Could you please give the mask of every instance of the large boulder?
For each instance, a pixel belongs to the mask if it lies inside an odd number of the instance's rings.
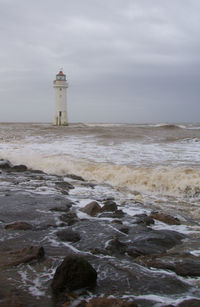
[[[82,257],[75,255],[68,255],[64,260],[58,268],[56,269],[51,286],[54,293],[55,294],[57,294],[61,292],[66,288],[70,290],[74,290],[86,287],[94,286],[96,283],[97,276],[97,272],[95,270],[90,264],[89,262]]]
[[[101,207],[96,201],[92,201],[83,208],[82,207],[81,211],[93,217],[97,215],[101,210]]]
[[[138,305],[136,303],[132,302],[128,302],[121,299],[116,298],[112,298],[103,297],[99,298],[94,298],[89,301],[86,305],[86,307],[120,307],[137,307]]]

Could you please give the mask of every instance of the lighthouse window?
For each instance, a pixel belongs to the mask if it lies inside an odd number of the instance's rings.
[[[58,89],[61,91],[62,91],[62,88]]]

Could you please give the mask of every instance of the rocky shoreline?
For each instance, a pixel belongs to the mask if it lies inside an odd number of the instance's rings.
[[[180,225],[184,222],[174,216],[158,211],[146,210],[142,213],[131,216],[123,209],[127,200],[119,204],[113,196],[95,194],[95,189],[101,189],[93,183],[87,182],[81,177],[71,174],[64,176],[49,175],[40,171],[27,169],[25,165],[13,165],[8,161],[0,159],[0,231],[1,235],[0,260],[0,307],[39,306],[72,306],[87,307],[114,306],[118,307],[139,306],[174,306],[185,307],[200,306],[200,291],[199,287],[200,267],[200,257],[189,252],[183,246],[189,244],[192,239],[190,234],[186,234],[170,229],[155,229],[154,224],[160,222],[164,225]],[[84,197],[80,194],[81,189],[88,189],[93,197]],[[142,205],[133,200],[134,206]]]

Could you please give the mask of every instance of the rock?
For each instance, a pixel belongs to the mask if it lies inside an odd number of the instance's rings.
[[[56,234],[58,238],[62,241],[76,242],[80,240],[81,238],[80,239],[80,235],[79,233],[74,231],[70,229],[66,229],[68,230],[62,230],[57,232]]]
[[[178,304],[178,307],[199,307],[200,305],[200,299],[189,299],[187,300],[186,300]]]
[[[135,222],[135,223],[139,224],[143,224],[148,226],[152,224],[154,224],[154,222],[153,218],[150,218],[152,217],[145,215],[147,214],[137,214],[139,215],[135,215],[134,218],[136,219]]]
[[[31,247],[26,247],[21,250],[6,252],[0,254],[0,269],[5,268],[13,266],[16,266],[22,263],[26,263],[29,262],[33,260],[38,260],[44,257],[44,251],[43,247],[33,246],[29,246]]]
[[[34,176],[36,177],[33,179],[38,180],[41,181],[46,179],[42,176]]]
[[[138,252],[145,255],[162,254],[176,245],[181,243],[181,240],[186,237],[182,234],[174,231],[168,230],[150,230],[152,231],[147,231],[143,233],[139,233],[137,236],[136,234],[132,244],[133,248],[134,249]]]
[[[89,215],[94,217],[95,216],[100,212],[101,208],[99,204],[95,201],[92,201],[92,202],[88,204],[83,208],[82,207],[81,211]]]
[[[174,265],[175,266],[174,270],[177,275],[186,276],[200,276],[200,262],[198,259],[197,261],[190,259],[186,260],[180,261],[179,262],[175,262]]]
[[[71,184],[65,181],[60,181],[55,183],[58,188],[62,189],[71,190],[69,189],[74,189],[74,186]]]
[[[145,257],[147,256],[142,256],[136,259],[135,261],[141,265],[144,265],[150,267],[154,267],[160,269],[165,269],[174,271],[177,275],[184,276],[184,277],[189,276],[200,276],[200,262],[199,258],[189,254],[182,254],[184,255],[178,254],[166,254],[162,255],[157,255],[151,256]]]
[[[83,178],[80,176],[79,176],[72,174],[68,174],[65,176],[74,180],[83,181],[85,181],[84,178]]]
[[[123,211],[121,210],[117,210],[113,213],[112,217],[113,215],[113,218],[121,218],[125,215]]]
[[[112,219],[117,218],[118,218],[118,219],[123,217],[124,216],[124,212],[121,210],[117,210],[114,212],[107,212],[105,211],[98,216],[101,218],[106,218],[104,217],[109,218],[114,218]]]
[[[20,222],[16,222],[9,224],[8,223],[5,227],[6,230],[29,230],[33,228],[32,225],[29,224],[29,223],[18,221]]]
[[[123,222],[121,220],[117,219],[116,219],[112,221],[112,223],[119,224],[123,224]]]
[[[102,202],[106,203],[105,202],[109,201],[113,201],[116,199],[112,196],[107,196],[109,197],[103,197],[98,199],[98,201]]]
[[[12,167],[12,170],[16,172],[23,172],[28,170],[26,166],[24,165],[16,165]]]
[[[69,212],[70,208],[68,207],[53,207],[55,208],[51,208],[50,211],[63,212]]]
[[[119,240],[117,237],[113,239],[114,240],[109,241],[108,245],[106,246],[106,250],[107,250],[112,254],[119,254],[121,255],[125,253],[127,249],[127,244],[124,243],[120,241]]]
[[[11,168],[12,167],[11,163],[7,160],[4,160],[0,159],[0,169],[2,169],[6,170]]]
[[[104,202],[104,206],[101,208],[101,212],[105,212],[103,211],[110,212],[115,211],[117,210],[117,206],[115,202],[111,200],[108,200]]]
[[[39,170],[35,169],[37,170],[31,169],[31,173],[36,174],[34,173],[39,174],[45,174],[43,171]]]
[[[160,212],[153,211],[153,213],[152,211],[149,217],[153,219],[155,219],[170,225],[179,225],[181,224],[179,219],[177,218],[164,213]]]
[[[98,297],[100,298],[94,298],[89,301],[86,305],[86,307],[120,307],[135,307],[139,306],[137,304],[133,302],[129,302],[116,298]]]
[[[1,299],[0,297],[0,307],[23,307],[24,305],[18,296],[14,295],[11,294],[10,297],[8,297]]]
[[[106,250],[96,248],[92,248],[94,249],[90,250],[91,253],[95,255],[101,254],[104,255],[108,255],[108,252],[104,251]]]
[[[85,182],[81,183],[82,186],[94,189],[97,184],[89,182]]]
[[[123,227],[118,230],[124,233],[127,234],[129,233],[129,228],[127,227]]]
[[[83,300],[79,303],[77,303],[79,304],[75,306],[77,307],[86,307],[87,302]]]
[[[69,255],[71,256],[67,256],[61,264],[56,270],[51,286],[54,293],[54,294],[58,294],[67,288],[71,291],[74,290],[86,287],[94,286],[96,283],[97,276],[97,272],[95,270],[90,264],[89,262],[82,257],[80,257],[76,255]]]
[[[78,221],[78,218],[75,212],[71,212],[61,215],[60,220],[68,224],[68,226],[70,226],[74,224]]]

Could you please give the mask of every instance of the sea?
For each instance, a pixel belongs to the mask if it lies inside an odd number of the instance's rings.
[[[172,196],[183,200],[198,201],[200,193],[200,124],[137,124],[72,124],[67,127],[55,127],[50,124],[25,124],[8,123],[0,125],[0,158],[9,160],[14,164],[24,164],[30,168],[60,175],[71,173],[82,176],[86,179],[100,183],[107,183],[118,189],[126,190],[131,193],[139,192],[157,197]]]
[[[78,187],[70,192],[70,196],[79,201],[80,207],[85,205],[88,201],[102,196],[113,197],[122,207],[125,202],[123,211],[131,216],[137,213],[148,212],[154,210],[158,210],[179,218],[183,223],[178,226],[167,226],[163,223],[157,223],[153,229],[166,229],[177,230],[185,234],[194,233],[195,239],[192,244],[188,244],[187,250],[196,256],[200,255],[199,237],[200,225],[200,123],[174,124],[163,123],[151,124],[137,124],[73,123],[68,126],[58,127],[45,123],[0,123],[0,159],[8,159],[13,165],[24,164],[30,169],[42,171],[49,175],[56,175],[65,177],[68,173],[83,177],[86,181],[98,186],[100,188],[90,190],[83,186]],[[49,191],[44,189],[42,193],[51,193],[51,187]],[[126,200],[130,200],[128,206]]]

